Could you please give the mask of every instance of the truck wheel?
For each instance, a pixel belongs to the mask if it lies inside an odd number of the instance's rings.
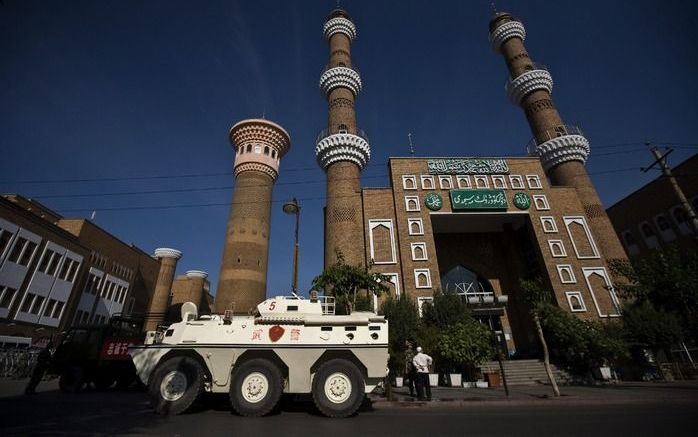
[[[269,413],[277,404],[283,391],[283,378],[281,372],[277,366],[268,360],[264,359],[252,359],[242,364],[233,371],[232,380],[230,388],[230,398],[232,406],[237,413],[243,416],[253,417],[262,416]]]
[[[82,388],[85,382],[83,369],[79,366],[72,365],[65,369],[61,374],[59,380],[59,387],[62,392],[67,393],[75,393],[79,392]]]
[[[358,368],[350,361],[343,359],[332,359],[322,364],[318,369],[313,380],[312,392],[314,403],[321,413],[329,417],[347,417],[355,413],[363,402],[365,389],[364,380]]]
[[[149,392],[154,410],[159,414],[180,414],[188,410],[196,404],[204,391],[204,371],[198,361],[189,357],[175,357],[167,360],[158,366],[152,376],[149,385]]]

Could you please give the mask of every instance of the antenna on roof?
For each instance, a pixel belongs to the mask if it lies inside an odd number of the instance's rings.
[[[410,133],[408,133],[408,140],[410,148],[410,155],[413,156],[414,156],[414,149],[412,141],[412,134]]]
[[[93,210],[90,217],[90,220],[94,220],[96,216],[96,210]]]
[[[265,110],[263,110],[262,119],[265,119]]]

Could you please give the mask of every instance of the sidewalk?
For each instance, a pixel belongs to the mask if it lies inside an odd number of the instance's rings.
[[[566,404],[570,405],[597,404],[619,405],[628,404],[666,402],[687,402],[698,404],[698,381],[675,381],[671,382],[622,382],[611,385],[589,386],[560,386],[561,397],[555,398],[551,386],[542,384],[510,387],[508,397],[502,387],[494,388],[468,388],[432,387],[432,401],[419,401],[409,395],[408,387],[393,388],[393,401],[388,400],[384,395],[371,394],[369,397],[374,405],[413,407],[422,406],[468,406],[481,404],[536,405]]]

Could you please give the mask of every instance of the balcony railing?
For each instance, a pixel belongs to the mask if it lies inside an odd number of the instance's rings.
[[[532,138],[526,146],[528,154],[532,156],[536,155],[536,149],[537,145],[544,143],[554,138],[570,135],[584,135],[581,129],[576,126],[564,125],[560,125],[551,129],[544,131],[540,139]]]
[[[333,127],[324,129],[319,132],[316,138],[316,144],[328,136],[340,133],[347,133],[355,135],[360,137],[364,139],[369,144],[369,139],[365,132],[361,129],[357,128],[353,130],[346,127],[347,126],[339,125]]]
[[[345,68],[349,68],[349,69],[354,71],[360,75],[360,70],[354,66],[342,65],[330,66],[330,64],[327,64],[323,69],[321,73],[321,75],[325,73],[327,71],[333,68],[341,67]]]

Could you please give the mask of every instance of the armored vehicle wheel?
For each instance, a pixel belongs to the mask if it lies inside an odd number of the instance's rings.
[[[283,378],[281,372],[277,366],[268,360],[264,359],[252,359],[234,369],[230,389],[230,398],[232,406],[237,413],[243,416],[262,416],[269,413],[277,404],[283,391]]]
[[[189,357],[173,357],[158,365],[151,378],[148,389],[154,410],[159,414],[180,414],[194,406],[204,391],[204,371],[198,361]]]
[[[358,368],[350,361],[343,359],[332,359],[322,364],[317,371],[313,379],[312,392],[314,403],[321,413],[329,417],[347,417],[355,413],[363,402],[365,389],[364,380]]]
[[[62,392],[67,393],[76,393],[81,390],[85,382],[83,369],[79,366],[72,365],[65,369],[61,374],[59,378],[59,387]]]

